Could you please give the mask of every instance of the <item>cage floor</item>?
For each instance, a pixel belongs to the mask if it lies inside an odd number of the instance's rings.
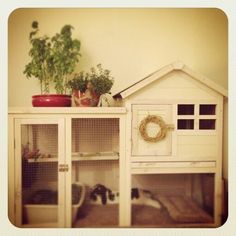
[[[184,226],[186,223],[186,227],[190,223],[213,223],[213,218],[200,208],[192,201],[188,199],[182,198],[170,199],[167,197],[163,197],[160,199],[163,206],[160,210],[153,207],[142,205],[132,205],[132,227],[161,227],[178,226],[178,224]],[[118,227],[118,218],[119,214],[118,209],[118,205],[84,205],[80,210],[77,220],[73,226],[74,228],[81,227]]]
[[[213,217],[212,217],[205,211],[200,207],[191,199],[186,197],[180,196],[170,196],[168,197],[164,196],[159,196],[159,200],[162,204],[168,211],[169,214],[174,221],[178,223],[213,223]]]
[[[118,216],[119,214],[118,209],[118,205],[92,205],[86,204],[79,209],[79,211],[77,220],[73,226],[74,227],[76,228],[81,227],[118,227]]]
[[[118,218],[119,214],[118,209],[118,205],[105,205],[107,206],[99,205],[87,205],[81,209],[77,220],[73,226],[74,228],[81,227],[118,227]],[[132,205],[132,226],[137,227],[141,225],[145,226],[162,225],[167,225],[175,223],[171,218],[168,213],[166,209],[158,210],[155,208],[148,206]]]

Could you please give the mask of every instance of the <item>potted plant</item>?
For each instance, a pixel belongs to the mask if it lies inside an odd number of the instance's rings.
[[[71,106],[71,95],[67,95],[67,85],[69,77],[74,70],[79,60],[80,54],[80,41],[76,39],[72,39],[72,31],[73,27],[70,25],[66,25],[62,27],[61,31],[52,37],[44,36],[38,36],[39,29],[37,20],[32,23],[32,30],[30,33],[29,38],[31,46],[29,53],[31,60],[25,67],[24,73],[28,79],[29,78],[34,77],[38,79],[40,83],[41,95],[34,95],[32,100],[33,106]],[[50,94],[50,88],[53,84],[56,94]]]
[[[82,72],[78,74],[75,75],[73,79],[68,82],[68,87],[72,88],[72,92],[76,106],[97,106],[99,101],[99,98],[102,94],[109,93],[113,85],[114,81],[113,77],[110,75],[110,71],[106,69],[103,69],[101,64],[99,64],[95,67],[97,68],[93,67],[91,68],[89,73],[86,73]]]
[[[104,69],[103,69],[101,64],[99,64],[95,67],[92,67],[90,71],[89,76],[90,80],[95,92],[98,96],[101,96],[102,94],[109,93],[112,87],[114,82],[114,78],[110,75],[110,70]]]
[[[81,72],[79,73],[74,75],[73,79],[69,81],[67,85],[72,91],[73,100],[74,100],[76,106],[92,106],[93,101],[92,94],[91,96],[92,92],[91,90],[90,92],[89,77],[88,73]]]

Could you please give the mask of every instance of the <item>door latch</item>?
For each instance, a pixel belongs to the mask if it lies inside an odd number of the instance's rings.
[[[70,169],[69,168],[68,164],[59,164],[58,169],[59,172],[66,172]]]

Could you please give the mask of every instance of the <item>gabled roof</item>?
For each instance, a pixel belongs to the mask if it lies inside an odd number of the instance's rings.
[[[115,94],[113,97],[117,97],[121,96],[122,98],[126,98],[144,87],[151,83],[160,79],[164,76],[173,71],[182,71],[189,75],[194,79],[205,85],[211,89],[217,92],[225,97],[228,97],[228,91],[224,88],[213,81],[202,75],[193,71],[184,64],[181,62],[175,62],[162,68],[156,71],[144,78],[125,89]]]

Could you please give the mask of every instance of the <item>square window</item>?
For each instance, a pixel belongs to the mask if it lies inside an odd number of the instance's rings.
[[[215,128],[215,119],[200,119],[199,124],[199,129],[202,130],[214,130]]]
[[[200,115],[215,115],[216,113],[216,105],[210,104],[205,104],[203,105],[204,104],[200,105],[200,107],[199,111]]]
[[[178,107],[178,115],[194,115],[194,105],[192,104],[179,104]]]
[[[178,122],[178,129],[192,129],[190,130],[194,129],[194,120],[192,119],[179,119]]]

